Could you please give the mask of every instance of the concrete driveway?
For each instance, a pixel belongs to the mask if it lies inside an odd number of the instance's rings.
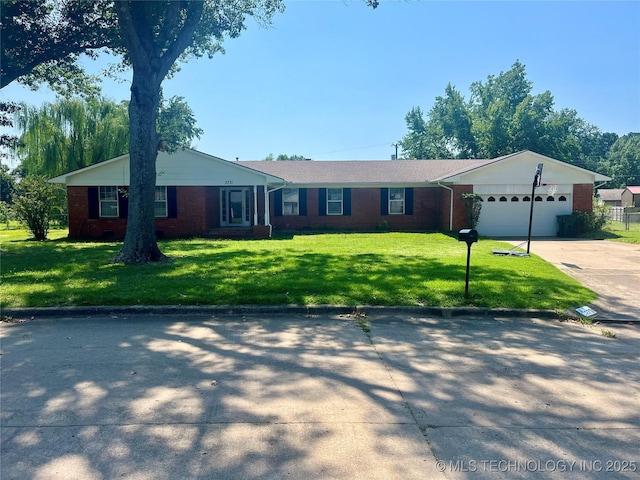
[[[607,327],[612,338],[602,335],[599,327],[532,319],[480,318],[452,319],[381,315],[370,318],[307,315],[243,316],[186,315],[101,315],[79,318],[51,318],[1,324],[2,358],[0,405],[2,462],[0,468],[1,479],[165,480],[182,479],[429,479],[624,479],[638,478],[640,467],[640,369],[640,331],[637,325],[615,324]]]
[[[640,321],[640,245],[635,245],[602,240],[548,239],[531,239],[530,253],[537,255],[579,281],[584,285],[598,294],[599,298],[591,307],[598,312],[596,319],[609,320]],[[509,242],[516,245],[521,242]]]

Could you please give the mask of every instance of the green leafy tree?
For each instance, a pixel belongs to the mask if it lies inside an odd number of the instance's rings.
[[[161,98],[161,103],[158,118],[158,124],[157,128],[161,143],[161,150],[169,152],[175,152],[178,148],[185,147],[191,147],[193,138],[200,138],[204,131],[197,127],[194,113],[184,98],[180,96],[175,96],[166,101]]]
[[[607,172],[613,179],[610,185],[613,188],[623,188],[630,185],[640,185],[640,133],[630,133],[619,138],[611,147],[606,158],[608,170]]]
[[[405,156],[409,158],[425,159],[432,158],[440,158],[440,152],[445,151],[444,147],[438,147],[438,135],[431,135],[427,134],[427,123],[424,118],[423,113],[420,107],[414,107],[409,111],[405,117],[408,133],[398,144],[402,149]]]
[[[280,154],[276,157],[275,158],[273,154],[269,154],[268,156],[264,158],[264,161],[301,161],[310,160],[301,155],[294,155]]]
[[[517,61],[511,69],[496,76],[491,75],[484,81],[473,82],[470,87],[470,98],[468,102],[450,83],[446,88],[444,96],[436,98],[433,106],[425,119],[419,107],[414,107],[405,117],[408,133],[400,142],[404,156],[412,158],[492,158],[524,150],[530,150],[586,168],[595,169],[617,137],[611,133],[605,133],[581,119],[574,110],[566,109],[555,112],[553,95],[548,91],[536,95],[532,93],[532,82],[527,79],[525,66]]]
[[[0,9],[1,36],[0,41],[0,89],[14,81],[36,88],[40,82],[46,82],[54,91],[64,94],[75,92],[96,93],[97,78],[86,75],[77,63],[83,54],[95,57],[97,51],[103,48],[120,48],[122,44],[118,31],[118,25],[113,9],[113,3],[105,0],[29,0],[1,0]]]
[[[35,240],[46,240],[52,218],[55,213],[55,207],[61,203],[61,198],[64,194],[60,186],[47,183],[44,177],[34,176],[30,176],[23,179],[17,186],[16,192],[14,196],[13,211],[17,219],[24,223],[29,229],[33,235]]]
[[[109,159],[127,152],[129,142],[127,104],[114,102],[103,98],[77,99],[60,98],[56,102],[46,103],[39,107],[23,107],[17,118],[17,129],[21,132],[19,146],[17,152],[21,163],[20,168],[21,175],[39,175],[52,177]]]
[[[134,1],[82,0],[34,0],[32,5],[21,7],[26,2],[3,0],[9,8],[2,8],[1,87],[15,79],[33,77],[51,82],[52,76],[37,70],[42,66],[62,69],[78,75],[77,58],[84,53],[91,54],[103,47],[122,57],[124,64],[132,66],[133,74],[129,106],[130,146],[130,170],[129,213],[124,244],[114,260],[130,264],[160,261],[166,258],[158,248],[154,230],[155,162],[160,141],[156,128],[161,84],[165,77],[178,71],[178,63],[195,57],[210,56],[222,50],[223,39],[237,37],[245,27],[246,18],[250,16],[267,25],[274,14],[284,9],[282,0],[159,0],[151,2]],[[31,48],[37,47],[39,54],[30,56],[21,46],[28,42]],[[365,0],[372,8],[377,6],[378,0]]]
[[[23,107],[17,117],[17,126],[21,134],[17,153],[20,160],[19,172],[21,176],[36,175],[51,177],[104,161],[126,153],[129,148],[129,123],[127,102],[117,103],[101,97],[84,98],[59,98],[56,102],[46,103],[39,107]],[[183,97],[173,97],[168,100],[161,100],[157,129],[164,150],[172,152],[181,147],[189,147],[193,138],[201,136],[202,130],[196,127],[195,116]]]
[[[14,177],[10,174],[8,166],[4,164],[0,163],[0,201],[5,202],[9,205],[12,201],[12,197],[15,191],[16,185]]]
[[[20,109],[20,105],[14,102],[7,102],[1,101],[0,106],[0,159],[4,159],[9,156],[10,152],[14,150],[18,142],[18,137],[15,135],[6,133],[5,128],[12,128],[14,125],[13,117]]]

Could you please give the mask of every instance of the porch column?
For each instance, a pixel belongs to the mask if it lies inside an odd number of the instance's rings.
[[[258,204],[257,199],[257,185],[253,185],[253,197],[254,201],[253,210],[254,214],[253,225],[258,225],[258,215],[257,208]]]
[[[270,225],[270,217],[269,210],[270,212],[269,197],[268,187],[265,183],[264,190],[265,199],[264,204],[265,211],[264,213],[265,225]]]

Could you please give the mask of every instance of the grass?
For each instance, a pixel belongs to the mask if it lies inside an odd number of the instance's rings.
[[[635,244],[640,244],[640,223],[629,223],[629,230],[626,230],[626,226],[623,222],[613,221],[609,221],[606,225],[604,231],[597,234],[598,238],[602,238],[614,241]]]
[[[601,332],[602,335],[608,338],[612,338],[613,339],[617,338],[617,335],[611,331],[609,330],[602,329]]]
[[[3,307],[99,305],[344,305],[477,306],[481,307],[534,308],[561,310],[593,301],[597,295],[534,255],[528,258],[492,255],[492,249],[512,247],[492,240],[482,240],[472,247],[469,298],[464,297],[466,245],[445,234],[398,233],[297,235],[268,240],[249,241],[197,239],[159,241],[160,249],[174,261],[142,266],[129,266],[108,263],[121,245],[114,243],[68,241],[64,230],[53,230],[47,242],[27,241],[28,235],[24,230],[0,230],[0,247],[2,251],[0,296]]]

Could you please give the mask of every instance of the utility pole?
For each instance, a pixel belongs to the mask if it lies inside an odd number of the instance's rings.
[[[396,142],[395,144],[391,144],[392,147],[395,147],[395,155],[393,159],[396,160],[398,159],[398,145]]]

